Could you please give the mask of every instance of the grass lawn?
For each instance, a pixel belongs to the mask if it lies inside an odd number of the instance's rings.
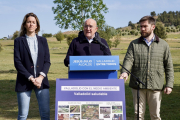
[[[167,35],[168,39],[180,39],[180,33],[178,32],[174,33],[170,33]]]
[[[0,120],[16,120],[18,112],[16,92],[15,93],[16,75],[17,73],[14,67],[13,58],[13,40],[0,40],[4,50],[0,52],[0,83],[1,87],[0,98]],[[171,52],[174,66],[174,74],[175,78],[174,87],[172,94],[168,95],[163,94],[163,98],[161,108],[161,114],[162,120],[176,120],[180,119],[180,79],[180,34],[168,34],[168,43],[170,47]],[[50,51],[51,59],[51,66],[48,75],[50,86],[50,98],[51,120],[54,120],[55,116],[55,100],[56,78],[68,78],[68,68],[64,66],[63,62],[67,51],[68,50],[68,46],[65,40],[60,43],[54,38],[48,38],[48,42]],[[135,36],[123,36],[121,42],[116,49],[111,47],[111,51],[113,55],[118,55],[120,59],[120,63],[122,63],[127,49],[129,44],[133,39],[138,38]],[[131,90],[128,86],[128,80],[125,84],[126,104],[126,112],[127,120],[132,120],[134,115],[133,112],[133,104]],[[32,92],[29,115],[27,120],[40,120],[38,106],[34,91]],[[147,108],[145,116],[145,120],[150,120],[149,112]]]

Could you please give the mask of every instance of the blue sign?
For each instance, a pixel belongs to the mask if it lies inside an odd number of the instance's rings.
[[[55,116],[55,120],[62,119],[71,119],[75,118],[78,120],[97,120],[101,119],[106,120],[118,119],[122,120],[126,120],[126,114],[125,97],[125,93],[124,80],[114,79],[56,79],[56,97]]]
[[[119,70],[119,56],[70,56],[70,71],[91,70]]]

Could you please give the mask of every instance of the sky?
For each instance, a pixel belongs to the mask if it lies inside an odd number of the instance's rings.
[[[38,35],[42,35],[42,33],[50,33],[55,34],[60,31],[65,32],[65,31],[69,31],[72,29],[60,29],[57,24],[56,26],[56,21],[54,20],[55,14],[53,14],[52,7],[56,7],[56,4],[53,3],[54,0],[0,0],[0,9],[1,7],[0,14],[0,38],[7,37],[9,36],[7,35],[13,35],[13,34],[17,29],[19,32],[22,22],[23,18],[27,13],[31,12],[35,13],[38,17],[40,22],[41,30]],[[167,12],[172,11],[180,11],[180,0],[103,0],[103,1],[106,5],[108,8],[108,13],[104,14],[105,18],[106,24],[115,28],[123,27],[127,26],[129,21],[133,23],[137,23],[142,16],[150,15],[151,12],[155,10],[156,14],[161,13],[165,11]]]

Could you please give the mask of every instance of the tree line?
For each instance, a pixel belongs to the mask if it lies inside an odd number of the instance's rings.
[[[157,22],[161,22],[165,24],[164,25],[167,27],[170,26],[174,26],[172,25],[176,26],[180,25],[180,11],[175,11],[177,12],[172,11],[166,12],[165,10],[164,12],[157,15],[158,16],[157,21]]]
[[[156,19],[156,22],[162,22],[163,23],[165,27],[174,26],[180,26],[180,11],[176,11],[175,12],[173,11],[166,12],[165,10],[163,13],[156,14],[156,13],[157,12],[153,11],[149,14],[152,16]],[[132,29],[135,29],[137,26],[130,21],[129,20],[128,26],[131,26]],[[135,23],[138,24],[138,23],[139,22]]]

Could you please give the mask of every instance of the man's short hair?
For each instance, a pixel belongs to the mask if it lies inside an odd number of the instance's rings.
[[[139,21],[139,23],[143,22],[148,20],[148,23],[152,25],[155,25],[156,23],[156,21],[154,17],[150,16],[146,16],[142,17]]]

